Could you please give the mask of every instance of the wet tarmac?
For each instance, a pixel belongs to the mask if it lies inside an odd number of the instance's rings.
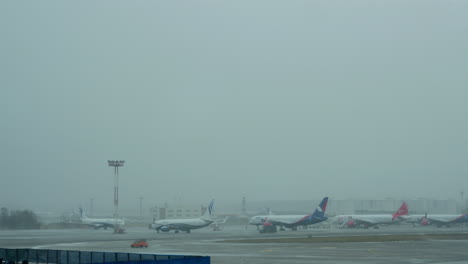
[[[213,263],[228,264],[237,263],[389,263],[468,263],[468,240],[446,240],[383,242],[322,243],[260,243],[219,243],[224,240],[258,238],[302,237],[313,236],[341,236],[345,235],[356,236],[362,235],[411,234],[468,233],[468,228],[454,228],[412,227],[400,226],[363,230],[333,229],[312,229],[293,231],[283,231],[273,234],[259,234],[254,227],[236,226],[226,226],[222,231],[213,231],[208,228],[193,230],[191,234],[183,233],[157,233],[153,230],[142,228],[128,228],[126,234],[113,234],[111,230],[74,229],[54,230],[42,230],[0,231],[0,247],[32,247],[36,248],[96,251],[172,254],[210,255]],[[146,238],[150,245],[148,248],[140,249],[129,248],[134,239]]]

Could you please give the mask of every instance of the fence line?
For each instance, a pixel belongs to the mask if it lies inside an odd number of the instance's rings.
[[[38,249],[30,249],[24,248],[14,249],[0,248],[0,256],[1,264],[80,264],[163,264],[167,263],[176,264],[210,264],[210,256],[175,255],[144,254],[117,252],[104,252],[82,251]]]

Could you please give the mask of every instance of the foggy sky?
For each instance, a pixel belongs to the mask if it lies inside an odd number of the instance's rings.
[[[112,208],[113,170],[106,165],[108,159],[123,159],[127,161],[120,171],[121,207],[137,206],[139,196],[145,197],[145,204],[171,202],[175,199],[197,204],[206,203],[214,196],[218,203],[246,200],[318,200],[327,195],[336,199],[359,198],[456,198],[468,185],[468,1],[311,1],[222,1],[208,0],[186,1],[1,1],[0,6],[1,171],[0,207],[36,209],[71,209],[94,198],[96,208]]]

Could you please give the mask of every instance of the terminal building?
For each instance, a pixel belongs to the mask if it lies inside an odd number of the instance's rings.
[[[156,206],[151,208],[151,212],[153,215],[153,219],[157,220],[166,219],[180,219],[199,218],[205,212],[206,208],[202,206],[200,207],[187,206],[185,207],[168,207],[167,205],[164,207],[158,207]]]

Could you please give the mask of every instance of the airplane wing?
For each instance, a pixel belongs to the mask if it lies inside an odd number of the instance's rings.
[[[325,219],[312,215],[307,215],[303,216],[267,216],[265,220],[266,222],[270,222],[271,224],[285,226],[292,226],[301,225],[302,223],[306,223],[309,220],[315,219],[319,220],[319,222],[323,221]]]
[[[266,222],[268,222],[274,225],[291,225],[295,223],[295,221],[279,220],[267,219]]]
[[[357,217],[353,217],[345,220],[344,221],[341,226],[342,227],[343,227],[350,224],[350,222],[355,225],[358,226],[362,225],[367,226],[371,226],[376,225],[379,223],[371,218]]]
[[[109,228],[113,228],[113,225],[111,225],[107,223],[95,222],[91,222],[93,223],[85,223],[83,224],[94,228],[95,229],[103,228],[105,229]]]
[[[270,216],[266,218],[265,221],[270,223],[274,225],[278,225],[285,226],[294,225],[298,223],[303,218],[290,218],[278,217]]]
[[[223,220],[219,219],[217,219],[213,222],[217,224],[222,224],[226,223],[226,222],[229,217],[230,216],[226,216]]]

